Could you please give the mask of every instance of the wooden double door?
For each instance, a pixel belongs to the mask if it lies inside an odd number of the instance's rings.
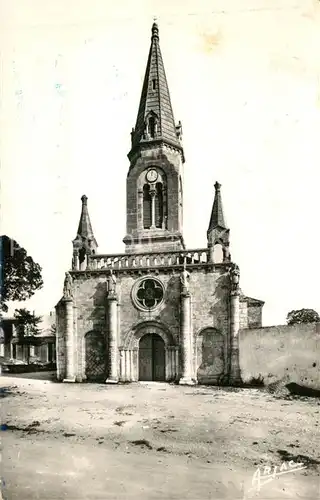
[[[140,339],[139,346],[139,381],[165,381],[165,345],[163,339],[159,335],[151,333],[145,335]]]

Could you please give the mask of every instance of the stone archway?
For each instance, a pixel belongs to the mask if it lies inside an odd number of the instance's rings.
[[[179,374],[179,353],[178,348],[171,333],[167,327],[160,322],[152,321],[147,321],[134,326],[127,336],[124,345],[120,349],[120,377],[121,381],[155,380],[164,381],[171,381],[176,379]]]

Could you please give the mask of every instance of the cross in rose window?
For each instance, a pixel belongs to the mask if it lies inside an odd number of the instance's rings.
[[[142,306],[149,309],[155,306],[160,303],[163,297],[163,291],[161,286],[155,281],[151,279],[147,279],[141,283],[138,289],[137,293],[137,297],[139,301]]]

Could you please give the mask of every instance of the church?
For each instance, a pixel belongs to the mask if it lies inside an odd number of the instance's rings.
[[[131,148],[128,154],[129,164],[126,183],[126,233],[123,240],[125,252],[117,254],[99,254],[89,215],[87,197],[83,194],[80,219],[76,237],[73,241],[72,268],[66,273],[62,297],[56,307],[56,348],[58,380],[66,382],[100,382],[114,384],[123,382],[164,381],[188,385],[198,384],[235,385],[241,382],[238,333],[240,329],[261,327],[263,302],[244,295],[240,287],[240,268],[232,261],[229,246],[230,231],[225,222],[222,203],[221,185],[216,181],[212,212],[208,215],[207,248],[187,249],[183,237],[183,173],[185,160],[182,139],[182,124],[175,122],[159,41],[159,26],[155,22],[152,27],[151,43],[135,126],[131,132]]]

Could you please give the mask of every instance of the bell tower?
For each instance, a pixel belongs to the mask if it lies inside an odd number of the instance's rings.
[[[131,133],[131,149],[128,155],[130,165],[127,177],[127,233],[124,239],[126,253],[156,252],[185,249],[182,232],[183,218],[183,173],[184,155],[181,141],[182,135],[181,121],[176,125],[174,119],[166,76],[159,44],[159,31],[158,26],[155,22],[152,27],[151,43],[142,90],[136,124]]]

